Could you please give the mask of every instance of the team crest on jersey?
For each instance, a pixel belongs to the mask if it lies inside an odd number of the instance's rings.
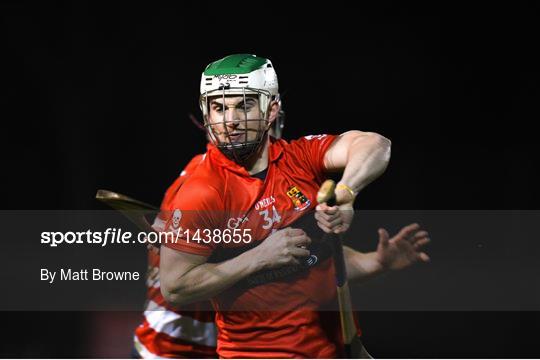
[[[299,211],[303,210],[307,208],[311,205],[311,201],[303,194],[297,186],[293,186],[291,187],[290,187],[286,194],[290,198],[293,203],[295,207],[294,210]]]

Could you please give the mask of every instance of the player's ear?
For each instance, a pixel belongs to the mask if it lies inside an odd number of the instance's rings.
[[[280,109],[280,105],[279,101],[275,100],[273,100],[270,105],[269,120],[270,124],[272,124],[276,119],[279,113]]]

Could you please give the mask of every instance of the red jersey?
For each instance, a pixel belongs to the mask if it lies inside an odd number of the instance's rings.
[[[324,155],[336,137],[331,135],[305,136],[289,143],[283,140],[271,139],[269,146],[269,166],[264,180],[250,176],[245,169],[227,158],[214,145],[209,145],[206,157],[180,190],[170,205],[182,212],[181,221],[174,222],[170,214],[165,229],[179,229],[188,234],[176,242],[165,245],[179,251],[224,260],[246,245],[212,241],[193,241],[197,231],[220,229],[240,229],[242,235],[247,230],[254,246],[267,238],[273,231],[289,226],[316,207],[316,195],[324,178]],[[315,265],[304,271],[259,282],[256,277],[251,279],[251,286],[244,287],[237,284],[220,294],[212,300],[217,312],[216,322],[218,326],[218,353],[220,357],[249,358],[290,358],[333,358],[341,355],[342,347],[340,338],[339,313],[332,311],[318,311],[336,301],[336,290],[332,257],[320,260],[314,259]]]
[[[215,315],[214,311],[208,311],[211,304],[197,303],[186,306],[181,309],[173,308],[166,303],[160,291],[159,270],[160,259],[158,254],[153,251],[148,251],[148,273],[146,281],[147,289],[147,302],[142,323],[136,328],[134,341],[136,349],[143,358],[216,358],[216,342],[217,332],[214,320]],[[163,231],[166,222],[164,217],[171,208],[171,204],[186,179],[192,174],[203,159],[203,155],[197,155],[191,160],[171,186],[167,190],[161,205],[162,212],[156,217],[153,226],[157,231]]]

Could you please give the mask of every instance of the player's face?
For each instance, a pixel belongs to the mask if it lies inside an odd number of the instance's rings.
[[[218,139],[220,143],[240,143],[253,141],[257,138],[259,131],[266,126],[266,122],[262,121],[259,102],[256,96],[233,96],[219,97],[209,98],[209,106],[208,121],[211,127],[212,132]]]

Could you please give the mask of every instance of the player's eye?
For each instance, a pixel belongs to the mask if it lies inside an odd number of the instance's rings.
[[[253,104],[249,103],[245,103],[247,104],[242,104],[238,106],[239,110],[240,110],[247,113],[248,112],[250,112],[253,108]]]
[[[223,107],[218,105],[213,105],[212,108],[213,111],[220,113],[223,111]]]

